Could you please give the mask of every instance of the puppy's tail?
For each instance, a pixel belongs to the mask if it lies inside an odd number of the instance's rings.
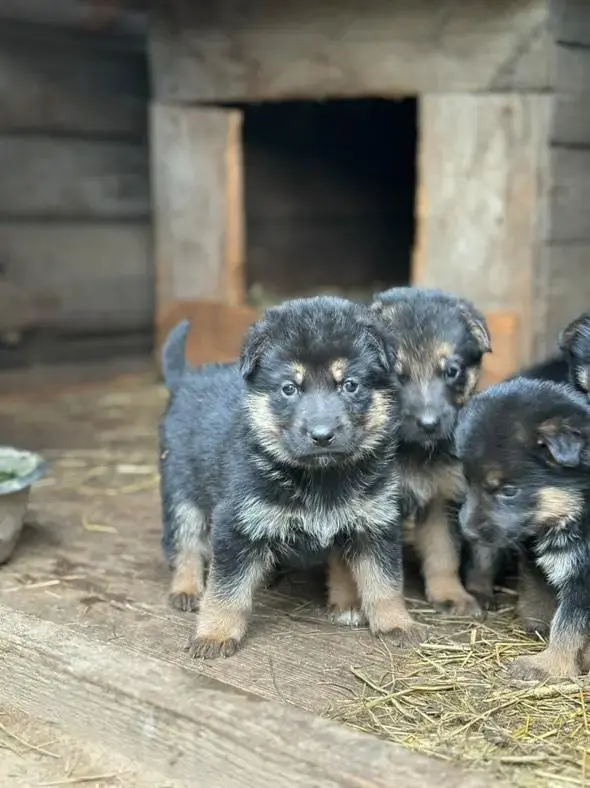
[[[166,386],[170,392],[175,392],[179,386],[186,366],[186,357],[185,352],[187,339],[191,326],[190,320],[184,320],[172,329],[167,338],[162,353],[162,364],[164,379]]]

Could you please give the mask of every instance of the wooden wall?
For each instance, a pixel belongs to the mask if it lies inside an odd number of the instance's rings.
[[[539,279],[540,293],[547,292],[550,297],[541,300],[548,308],[538,310],[536,317],[539,323],[540,353],[554,350],[555,338],[568,322],[582,312],[590,309],[590,4],[582,0],[552,0],[552,28],[555,40],[555,62],[556,74],[552,126],[550,130],[550,164],[551,196],[546,249],[546,280]]]
[[[11,316],[0,320],[0,337],[15,339],[13,328],[25,329],[24,340],[9,356],[0,345],[0,363],[30,359],[34,352],[34,336],[43,329],[42,353],[51,355],[47,336],[61,337],[69,347],[86,338],[104,336],[103,347],[149,347],[153,330],[154,278],[151,248],[150,197],[147,132],[148,79],[144,47],[144,32],[136,16],[112,18],[95,17],[92,4],[61,0],[50,4],[34,0],[0,1],[0,251],[0,311]],[[24,308],[15,315],[6,306],[17,297]]]

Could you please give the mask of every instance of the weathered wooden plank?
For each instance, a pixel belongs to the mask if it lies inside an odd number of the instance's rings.
[[[0,137],[0,218],[22,217],[55,218],[145,219],[150,213],[150,195],[147,148],[142,145],[122,142],[61,139],[39,136],[4,135]]]
[[[453,766],[423,757],[286,705],[280,705],[238,691],[210,678],[193,674],[146,656],[135,655],[118,648],[88,639],[66,628],[1,606],[0,611],[3,626],[0,700],[26,712],[55,722],[78,735],[97,737],[117,752],[145,764],[174,779],[185,780],[193,786],[196,774],[201,784],[225,788],[257,788],[269,785],[323,788],[355,788],[362,783],[367,788],[384,788],[391,784],[392,774],[403,786],[419,788],[434,781],[458,788],[487,788],[501,784],[494,779],[475,773],[464,773]]]
[[[177,323],[188,318],[192,325],[187,341],[186,356],[190,363],[194,365],[235,360],[239,355],[245,331],[259,318],[259,311],[244,305],[232,305],[211,301],[201,301],[183,300],[177,302],[166,311],[164,319],[158,324],[158,333],[156,338],[157,360],[160,365],[162,347],[168,334]]]
[[[554,98],[555,108],[553,112],[553,123],[551,133],[551,140],[553,144],[560,146],[590,147],[590,90],[589,92],[565,93],[557,93]]]
[[[483,362],[483,369],[479,387],[480,390],[505,380],[519,370],[518,350],[519,346],[519,315],[514,312],[489,312],[485,314],[491,336],[493,352],[485,356]]]
[[[0,131],[29,130],[67,131],[75,133],[114,134],[145,137],[147,130],[147,82],[146,65],[142,56],[135,53],[112,53],[85,47],[62,37],[47,38],[30,35],[3,37],[0,31]]]
[[[586,0],[550,0],[552,29],[556,40],[561,42],[590,45],[590,7]]]
[[[0,20],[11,20],[55,26],[66,26],[86,30],[100,30],[106,28],[115,32],[130,35],[139,35],[145,32],[145,3],[139,3],[135,0],[127,0],[123,3],[117,2],[101,2],[101,0],[53,0],[49,3],[45,0],[0,0]]]
[[[420,102],[419,191],[417,203],[418,239],[415,252],[413,277],[415,283],[436,286],[458,292],[472,299],[485,311],[511,311],[521,315],[517,356],[519,365],[533,360],[537,335],[545,330],[539,316],[544,293],[533,296],[534,282],[544,276],[542,255],[549,182],[548,136],[552,105],[550,96],[526,95],[471,96],[465,95],[427,96]]]
[[[151,144],[157,284],[157,326],[168,321],[168,313],[178,300],[213,300],[232,305],[242,304],[244,296],[244,218],[240,130],[241,112],[154,104],[151,109]]]
[[[590,308],[590,279],[589,272],[590,250],[590,240],[582,242],[565,244],[553,243],[547,246],[548,263],[549,269],[547,287],[550,297],[545,318],[546,330],[544,350],[546,354],[556,352],[558,335],[570,321]]]
[[[20,291],[29,304],[26,325],[30,327],[41,324],[61,333],[78,334],[97,332],[148,331],[153,327],[155,281],[150,224],[113,223],[96,223],[35,223],[0,223],[0,269],[5,280]]]
[[[574,149],[554,147],[550,150],[552,181],[550,223],[548,227],[546,238],[553,242],[577,242],[590,240],[590,149]]]
[[[341,3],[288,0],[278,5],[274,0],[180,0],[172,6],[165,2],[156,2],[150,32],[150,53],[155,94],[159,101],[191,101],[256,100],[370,95],[386,97],[432,92],[545,89],[553,83],[548,0],[504,0],[500,4],[482,0],[435,4],[427,0],[401,0],[393,4],[383,0],[349,0]]]

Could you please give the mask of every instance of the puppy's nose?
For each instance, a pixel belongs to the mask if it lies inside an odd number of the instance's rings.
[[[424,412],[417,418],[417,422],[420,428],[426,432],[431,432],[435,430],[438,426],[440,421],[438,417],[435,413],[429,412]]]
[[[315,445],[323,447],[330,445],[333,441],[335,437],[335,433],[332,427],[325,425],[317,425],[310,429],[310,438]]]

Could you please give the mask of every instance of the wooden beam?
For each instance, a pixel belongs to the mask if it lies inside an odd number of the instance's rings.
[[[147,147],[141,144],[33,136],[5,135],[0,137],[0,218],[56,218],[145,219],[150,215],[150,195]]]
[[[164,326],[169,326],[171,313],[178,314],[178,303],[185,301],[214,301],[232,306],[243,304],[245,287],[244,260],[244,215],[242,174],[241,113],[237,111],[153,104],[151,110],[151,146],[157,288],[157,334],[161,337]]]
[[[86,45],[71,35],[40,35],[36,32],[22,32],[19,36],[7,35],[0,24],[0,131],[65,131],[72,134],[88,134],[113,135],[145,139],[147,131],[147,69],[142,53],[122,51],[114,52]]]
[[[0,701],[26,713],[49,720],[77,736],[96,737],[122,755],[138,761],[168,777],[195,785],[195,774],[200,784],[222,788],[264,788],[270,784],[279,788],[359,788],[385,788],[391,785],[392,775],[405,788],[417,788],[436,783],[459,788],[489,788],[502,785],[492,776],[462,771],[453,765],[430,759],[289,706],[277,704],[237,690],[214,679],[185,671],[147,656],[127,652],[115,646],[94,641],[64,627],[0,606],[2,625],[2,669],[0,673]]]
[[[417,242],[414,258],[413,283],[439,287],[457,292],[471,299],[485,312],[511,312],[520,315],[515,358],[519,366],[536,360],[538,336],[545,333],[544,318],[547,298],[545,245],[550,181],[548,144],[552,104],[550,96],[526,95],[429,95],[420,100],[419,141],[419,184],[417,204]]]
[[[0,264],[2,268],[2,281],[21,292],[29,306],[27,310],[4,309],[0,322],[4,329],[47,327],[56,333],[72,335],[125,332],[144,332],[149,335],[153,330],[155,277],[153,262],[151,229],[148,223],[114,222],[0,222]],[[13,326],[5,326],[8,319],[13,321]]]
[[[179,0],[173,4],[160,0],[154,4],[150,33],[150,53],[155,94],[158,100],[185,102],[201,101],[260,100],[366,96],[397,97],[429,92],[529,90],[547,89],[552,83],[552,38],[549,28],[549,0],[460,0],[454,3],[434,3],[430,0],[350,0],[346,2],[285,0],[279,4],[272,0]]]
[[[156,339],[157,359],[160,363],[161,348],[170,330],[183,319],[189,319],[192,325],[187,342],[186,357],[193,366],[214,362],[234,361],[239,355],[244,334],[247,328],[259,318],[259,311],[244,305],[231,305],[215,302],[185,300],[177,302],[167,310],[159,323]]]

